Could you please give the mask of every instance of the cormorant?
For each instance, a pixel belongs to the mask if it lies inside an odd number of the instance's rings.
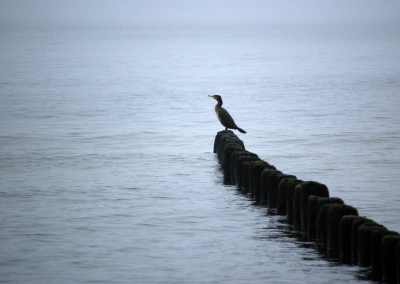
[[[246,133],[246,131],[238,127],[235,123],[233,119],[230,115],[226,109],[222,108],[223,101],[222,100],[221,96],[217,95],[212,95],[214,96],[208,96],[213,98],[219,102],[215,105],[215,111],[220,122],[225,128],[226,131],[228,128],[237,130],[242,133]]]

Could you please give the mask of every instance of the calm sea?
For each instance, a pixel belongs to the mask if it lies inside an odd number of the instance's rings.
[[[283,172],[296,175],[299,179],[317,181],[327,185],[332,195],[359,209],[360,215],[366,216],[396,231],[400,231],[400,48],[400,28],[398,24],[311,24],[234,27],[121,27],[117,28],[35,27],[1,27],[0,35],[0,282],[52,283],[73,282],[128,283],[298,283],[301,278],[309,283],[366,283],[364,270],[329,261],[315,249],[314,245],[300,240],[282,217],[268,214],[268,208],[257,206],[233,186],[224,186],[218,161],[212,152],[215,134],[222,129],[214,113],[215,102],[208,95],[219,94],[238,125],[247,131],[246,135],[238,133],[247,148]]]

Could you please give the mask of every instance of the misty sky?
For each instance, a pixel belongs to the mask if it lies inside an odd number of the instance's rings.
[[[238,0],[107,0],[0,0],[0,25],[15,24],[23,25],[40,24],[49,25],[53,24],[100,25],[142,24],[155,23],[166,24],[170,23],[187,24],[191,23],[198,24],[218,23],[225,24],[254,24],[267,22],[285,22],[324,21],[332,22],[345,21],[367,21],[371,22],[392,21],[400,22],[400,1],[396,0],[336,0],[332,1],[314,0],[302,1]]]

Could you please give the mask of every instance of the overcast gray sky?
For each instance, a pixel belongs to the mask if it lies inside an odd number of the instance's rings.
[[[14,23],[25,24],[39,23],[44,24],[61,24],[70,23],[91,25],[96,24],[113,25],[117,24],[166,23],[190,23],[203,24],[216,22],[229,24],[234,23],[245,23],[309,21],[400,21],[400,0],[309,0],[305,1],[285,0],[274,1],[270,0],[130,0],[0,0],[0,24]]]

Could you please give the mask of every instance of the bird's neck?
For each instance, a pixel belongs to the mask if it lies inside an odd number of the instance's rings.
[[[217,110],[217,108],[220,109],[221,108],[223,103],[222,100],[223,99],[218,99],[217,102],[218,102],[215,107]]]

